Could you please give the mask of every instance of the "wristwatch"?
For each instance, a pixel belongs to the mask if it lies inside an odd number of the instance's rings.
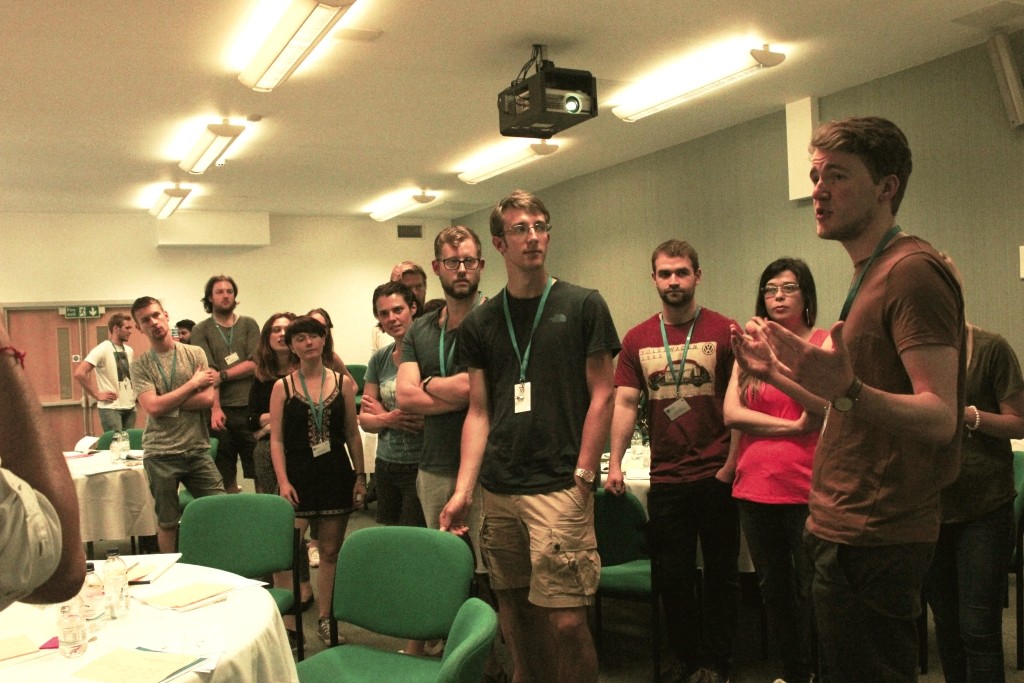
[[[219,371],[219,375],[221,382],[224,382],[228,380],[228,376],[227,371],[223,370]]]
[[[863,388],[863,382],[855,376],[854,380],[843,396],[835,398],[832,402],[833,408],[838,412],[845,413],[851,410]]]
[[[583,468],[577,468],[574,473],[575,476],[578,477],[587,483],[591,485],[594,481],[596,476],[594,471]]]
[[[422,390],[429,395],[427,388],[429,383],[434,379],[434,376],[428,376],[422,381],[421,386]]]

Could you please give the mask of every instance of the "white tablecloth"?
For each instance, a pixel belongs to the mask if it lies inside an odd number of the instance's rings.
[[[213,673],[190,673],[174,681],[185,683],[233,683],[238,682],[297,683],[298,677],[284,625],[273,599],[263,587],[251,586],[228,592],[227,600],[186,612],[156,609],[133,599],[127,618],[111,621],[106,619],[82,657],[67,660],[56,650],[45,650],[47,654],[30,659],[0,662],[0,681],[7,683],[51,683],[82,680],[73,676],[82,667],[116,648],[132,649],[139,646],[177,651],[190,645],[222,652]],[[39,607],[16,603],[0,614],[0,640],[17,635],[25,635],[40,645],[56,634],[56,606]],[[241,577],[219,570],[178,563],[150,586],[132,586],[133,597],[148,591],[157,594],[197,582],[236,583],[243,581]],[[149,561],[160,556],[143,556]]]
[[[157,521],[153,499],[149,489],[147,477],[140,461],[133,461],[130,467],[110,462],[109,452],[102,451],[93,456],[67,459],[79,502],[82,540],[88,542],[104,539],[122,539],[134,536],[149,536],[157,533]]]

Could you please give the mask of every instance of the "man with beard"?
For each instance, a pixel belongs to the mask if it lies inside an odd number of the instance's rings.
[[[396,385],[398,404],[403,411],[424,415],[423,448],[415,486],[429,528],[439,528],[439,514],[454,492],[460,461],[460,439],[469,399],[469,384],[467,368],[458,362],[457,348],[461,321],[479,303],[478,286],[484,264],[479,237],[468,227],[456,226],[443,229],[435,239],[432,269],[439,278],[445,296],[444,307],[417,320],[405,336]],[[478,494],[469,517],[469,531],[474,549],[479,552],[480,509]]]
[[[151,350],[135,360],[131,367],[131,375],[138,400],[149,417],[143,438],[144,466],[154,498],[159,528],[157,536],[160,553],[171,553],[175,550],[180,512],[178,504],[178,485],[182,482],[194,497],[224,493],[222,478],[208,457],[209,435],[204,414],[213,404],[213,386],[218,374],[208,367],[204,353],[196,347],[175,342],[170,332],[168,315],[158,300],[152,297],[140,297],[133,304],[131,312],[138,329],[150,340]]]
[[[215,463],[223,478],[226,492],[237,493],[240,489],[237,484],[237,460],[241,460],[245,478],[254,478],[253,452],[256,441],[248,425],[248,399],[255,367],[255,355],[261,329],[254,319],[236,314],[238,288],[233,278],[225,275],[218,275],[210,278],[206,284],[202,304],[211,317],[196,324],[192,331],[190,343],[199,346],[205,353],[210,367],[219,372],[214,385],[214,396],[210,424],[214,436],[220,440]]]
[[[714,477],[727,458],[731,436],[723,421],[723,402],[733,363],[730,335],[731,319],[697,305],[695,292],[701,278],[698,255],[692,246],[682,240],[668,240],[657,247],[652,256],[652,278],[662,302],[662,312],[631,329],[625,336],[615,375],[615,405],[611,431],[610,467],[605,489],[618,496],[625,492],[621,463],[635,428],[641,396],[645,396],[651,444],[651,487],[648,499],[651,544],[665,613],[670,645],[679,662],[668,680],[727,681],[739,598],[737,563],[739,548],[738,510],[731,496],[731,486]],[[697,542],[699,538],[703,557],[703,621],[694,597],[697,577]]]

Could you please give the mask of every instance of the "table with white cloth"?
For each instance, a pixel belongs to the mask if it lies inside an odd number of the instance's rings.
[[[624,483],[627,490],[638,498],[646,513],[648,510],[648,496],[650,489],[650,454],[649,447],[643,446],[634,450],[633,446],[627,449],[624,455],[621,467],[624,474]],[[740,549],[737,565],[740,572],[751,573],[754,569],[745,538],[741,528]],[[602,479],[607,475],[609,454],[605,453],[602,457],[601,465]],[[698,566],[702,565],[702,557],[698,541]]]
[[[4,683],[80,681],[74,674],[88,664],[116,650],[143,648],[174,653],[218,655],[216,666],[211,673],[189,672],[173,680],[185,683],[229,683],[240,682],[297,683],[298,677],[285,627],[273,598],[262,586],[228,572],[178,562],[150,585],[131,586],[132,600],[127,617],[115,620],[103,619],[101,627],[89,641],[87,650],[81,657],[69,659],[51,649],[0,662],[0,678]],[[40,645],[56,635],[57,606],[38,606],[16,603],[0,614],[0,641],[22,634]],[[225,594],[227,599],[188,611],[161,609],[140,602],[138,598],[201,583],[231,584],[238,587]],[[153,561],[161,555],[145,555],[125,560]],[[97,561],[98,571],[102,572],[102,563]]]
[[[156,534],[158,528],[154,502],[141,460],[129,460],[128,465],[111,462],[109,451],[100,451],[92,455],[67,459],[79,502],[81,534],[83,542],[90,542],[102,539],[121,539],[139,536],[150,536]]]

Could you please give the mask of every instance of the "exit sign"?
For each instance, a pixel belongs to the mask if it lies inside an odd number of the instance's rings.
[[[104,307],[95,305],[81,305],[77,306],[68,306],[64,307],[63,314],[66,319],[81,319],[98,318],[102,316],[104,312]]]

